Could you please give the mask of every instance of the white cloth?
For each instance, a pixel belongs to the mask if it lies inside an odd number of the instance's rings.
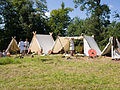
[[[20,41],[18,45],[18,46],[20,49],[20,53],[23,53],[24,49],[25,51],[24,47],[25,45],[23,41]]]
[[[29,42],[27,41],[24,42],[25,46],[25,50],[28,50],[29,46]]]
[[[70,50],[74,50],[74,42],[71,38],[70,41]]]

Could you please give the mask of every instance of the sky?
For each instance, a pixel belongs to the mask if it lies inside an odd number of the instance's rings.
[[[61,8],[61,3],[64,2],[65,3],[65,7],[70,7],[74,9],[74,11],[69,13],[70,17],[73,18],[77,16],[78,17],[81,19],[85,19],[86,18],[86,14],[85,13],[87,12],[83,11],[79,11],[81,10],[78,8],[74,8],[75,3],[74,5],[73,0],[46,0],[47,2],[47,4],[49,12],[48,12],[45,14],[49,16],[49,14],[52,10],[56,9]],[[117,10],[120,14],[120,0],[100,0],[102,1],[101,4],[106,4],[110,7],[111,11],[111,15],[109,16],[111,16],[110,20],[113,21],[114,20],[113,15],[114,11],[116,11]]]

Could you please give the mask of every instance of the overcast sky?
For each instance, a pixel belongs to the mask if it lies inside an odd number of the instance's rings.
[[[69,14],[71,18],[73,18],[77,16],[81,18],[81,19],[85,19],[86,18],[86,14],[85,13],[87,12],[83,11],[79,11],[81,10],[78,8],[77,9],[75,8],[74,7],[75,3],[74,5],[73,0],[51,0],[47,0],[47,5],[50,13],[52,9],[53,10],[56,9],[61,8],[61,5],[62,1],[65,3],[65,7],[69,7],[74,8],[74,10],[74,11]],[[117,12],[118,10],[120,14],[120,0],[102,0],[102,4],[106,4],[110,7],[111,11],[111,22],[113,19],[113,12],[117,10]],[[46,14],[49,15],[49,13]]]

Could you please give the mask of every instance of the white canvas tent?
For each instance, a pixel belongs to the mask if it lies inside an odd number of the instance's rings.
[[[97,53],[98,56],[101,55],[101,51],[98,46],[95,40],[94,41],[94,37],[90,36],[88,36],[84,35],[84,54],[85,56],[89,56],[88,52],[90,49],[94,49]]]
[[[118,40],[112,37],[109,39],[109,42],[103,50],[102,52],[102,56],[109,56],[113,58],[111,59],[115,59],[119,58],[120,60],[120,53],[119,52],[120,48],[120,44]],[[118,51],[118,49],[119,49],[119,50]]]
[[[84,35],[85,36],[73,37],[58,37],[55,42],[55,44],[53,48],[53,53],[59,53],[61,50],[68,51],[70,47],[69,45],[70,43],[70,39],[72,38],[78,40],[83,40],[84,42],[84,54],[85,56],[89,56],[88,53],[89,50],[92,49],[96,50],[97,54],[97,55],[101,55],[101,52],[96,42],[93,37]]]
[[[30,47],[29,47],[32,53],[33,52],[37,53],[40,52],[42,50],[44,51],[41,53],[48,54],[49,51],[52,50],[54,43],[54,39],[53,41],[52,35],[48,35],[38,34],[34,33],[34,35],[30,44]]]
[[[16,52],[20,50],[17,44],[17,40],[16,42],[15,38],[12,37],[12,39],[9,45],[8,44],[8,48],[6,50],[7,53],[8,51],[11,52]]]

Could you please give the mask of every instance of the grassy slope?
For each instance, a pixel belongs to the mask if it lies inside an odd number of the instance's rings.
[[[103,89],[110,90],[120,90],[120,61],[113,61],[108,58],[102,58],[88,59],[86,56],[85,58],[81,57],[77,59],[67,60],[65,58],[61,58],[61,56],[47,56],[41,57],[37,56],[34,58],[27,57],[23,59],[21,59],[22,64],[14,64],[0,65],[0,88],[3,89],[12,89],[10,90],[17,89],[56,89],[95,89],[99,90]],[[43,61],[40,59],[46,59],[52,59],[48,61]]]

